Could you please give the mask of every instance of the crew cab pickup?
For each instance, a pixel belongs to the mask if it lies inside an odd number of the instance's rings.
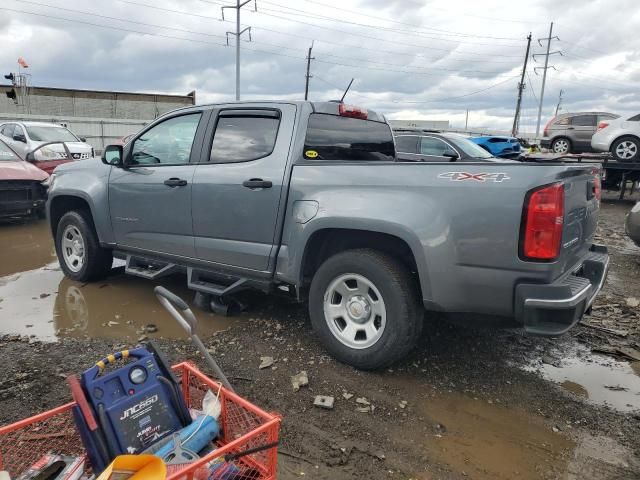
[[[313,328],[327,349],[338,359],[362,369],[378,369],[402,358],[419,341],[425,315],[435,311],[476,321],[497,318],[536,334],[559,335],[575,325],[590,307],[605,279],[609,262],[606,248],[592,243],[600,202],[599,169],[592,166],[479,161],[406,162],[396,159],[393,135],[383,116],[344,103],[292,102],[244,102],[186,107],[163,115],[125,144],[106,147],[103,158],[58,166],[50,183],[47,210],[59,260],[67,277],[82,282],[103,278],[111,269],[113,256],[126,259],[126,272],[153,280],[170,273],[185,272],[189,288],[218,299],[228,298],[244,288],[287,294],[308,304]]]

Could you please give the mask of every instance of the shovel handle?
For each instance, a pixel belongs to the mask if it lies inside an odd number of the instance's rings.
[[[185,301],[162,286],[155,287],[154,292],[160,302],[163,306],[181,326],[189,336],[195,335],[196,331],[197,321],[193,313]]]

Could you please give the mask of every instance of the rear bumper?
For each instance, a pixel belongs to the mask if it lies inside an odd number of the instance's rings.
[[[582,317],[590,308],[597,295],[603,287],[609,269],[609,257],[606,246],[592,245],[589,253],[580,265],[551,284],[544,285],[536,284],[521,284],[516,287],[515,310],[516,318],[526,331],[533,334],[554,336],[563,334],[580,321]]]

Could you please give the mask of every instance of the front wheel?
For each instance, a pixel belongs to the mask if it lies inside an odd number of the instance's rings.
[[[612,146],[611,151],[615,159],[621,162],[635,162],[639,160],[640,147],[640,143],[636,137],[622,137],[614,142]]]
[[[112,252],[101,247],[89,216],[83,211],[71,211],[61,216],[56,233],[55,246],[60,265],[66,276],[73,280],[83,282],[105,278],[111,269],[113,261]]]
[[[415,345],[422,329],[423,311],[415,280],[407,268],[390,256],[370,249],[349,250],[335,255],[322,264],[313,278],[309,296],[309,311],[314,330],[328,351],[338,360],[358,368],[369,370],[383,368],[403,358]]]

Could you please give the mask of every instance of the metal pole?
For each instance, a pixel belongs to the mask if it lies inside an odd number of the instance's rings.
[[[559,93],[559,97],[558,102],[556,106],[555,112],[554,116],[557,116],[558,114],[559,109],[562,103],[562,101],[563,89],[561,89]]]
[[[310,72],[310,63],[313,58],[311,55],[312,50],[313,46],[313,40],[312,43],[308,50],[307,62],[305,79],[305,95],[303,99],[308,100],[309,81],[311,77]]]
[[[545,86],[547,73],[550,48],[552,38],[553,26],[553,21],[550,25],[549,36],[547,42],[547,48],[545,57],[545,61],[544,70],[541,89],[537,119],[536,134],[536,139],[539,138],[541,118]]]
[[[464,127],[465,131],[467,129],[467,125],[469,125],[469,110],[467,107],[467,114],[464,119]]]
[[[532,34],[530,33],[527,38],[527,45],[523,68],[520,82],[518,86],[518,96],[517,101],[512,130],[512,135],[513,137],[517,136],[520,113],[523,91],[525,87],[525,83],[524,82],[528,60],[530,49]]]
[[[236,67],[236,101],[240,101],[240,7],[240,0],[237,0],[236,11]]]

